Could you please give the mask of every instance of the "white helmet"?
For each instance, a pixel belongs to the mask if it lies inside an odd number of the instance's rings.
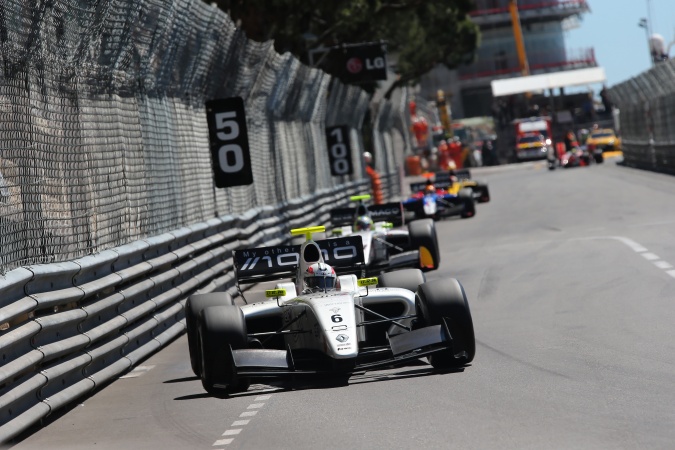
[[[339,289],[339,285],[335,270],[331,266],[321,262],[317,262],[309,265],[306,270],[303,277],[305,285],[305,287],[314,291],[324,291],[328,290]]]

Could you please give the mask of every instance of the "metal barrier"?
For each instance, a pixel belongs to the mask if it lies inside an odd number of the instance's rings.
[[[187,297],[194,293],[225,291],[237,295],[232,267],[232,250],[246,247],[280,244],[288,240],[288,229],[311,224],[328,223],[330,209],[347,201],[347,197],[368,190],[368,181],[354,182],[285,203],[276,207],[265,207],[249,211],[244,215],[222,217],[69,262],[27,267],[12,271],[0,285],[0,323],[5,324],[5,330],[0,337],[0,413],[0,443],[11,439],[56,410],[112,380],[163,346],[184,331],[184,308]]]
[[[675,60],[668,60],[657,64],[651,69],[608,90],[609,97],[620,112],[620,127],[624,160],[623,165],[666,173],[675,174],[675,129],[672,125],[672,121],[675,116]]]

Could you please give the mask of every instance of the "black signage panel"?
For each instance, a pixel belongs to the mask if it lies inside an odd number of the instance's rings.
[[[326,127],[326,135],[331,173],[333,176],[352,175],[353,169],[350,144],[349,139],[349,126],[345,125]]]
[[[296,268],[299,264],[301,246],[296,244],[291,246],[281,246],[254,248],[235,251],[233,260],[239,277],[241,278],[287,272]],[[363,243],[360,235],[349,236],[315,241],[320,248],[325,263],[329,264],[334,268],[353,268],[364,262]]]
[[[366,44],[355,45],[340,49],[336,49],[332,51],[332,56],[341,53],[342,57],[342,69],[339,76],[344,82],[358,83],[369,82],[387,79],[387,73],[386,52],[385,45],[381,43],[370,43]]]
[[[206,108],[210,139],[210,144],[215,183],[218,188],[222,188],[253,184],[253,177],[247,131],[244,103],[242,97],[234,97],[225,99],[219,99],[206,102]]]

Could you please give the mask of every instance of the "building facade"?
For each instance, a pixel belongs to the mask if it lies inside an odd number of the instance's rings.
[[[481,28],[481,41],[474,64],[454,70],[439,66],[421,79],[418,96],[430,100],[434,98],[438,90],[443,90],[451,100],[453,118],[463,118],[493,115],[493,102],[490,84],[492,80],[513,77],[521,75],[509,8],[509,0],[475,0],[477,8],[471,14],[473,20]],[[587,0],[518,0],[518,7],[530,74],[534,75],[550,72],[577,69],[597,66],[593,48],[577,49],[567,49],[565,43],[565,31],[578,26],[580,18],[590,10]]]

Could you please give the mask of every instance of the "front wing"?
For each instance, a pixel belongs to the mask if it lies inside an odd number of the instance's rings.
[[[439,325],[428,326],[397,335],[388,335],[388,345],[363,349],[360,353],[353,368],[340,372],[350,373],[387,367],[401,365],[441,351],[451,351],[458,362],[467,357],[465,352],[454,353],[453,346],[453,340],[447,322],[444,318],[443,323]],[[237,376],[254,377],[278,377],[327,373],[336,372],[317,367],[317,370],[307,369],[297,369],[294,362],[292,350],[242,349],[244,350],[232,350],[234,368]]]

